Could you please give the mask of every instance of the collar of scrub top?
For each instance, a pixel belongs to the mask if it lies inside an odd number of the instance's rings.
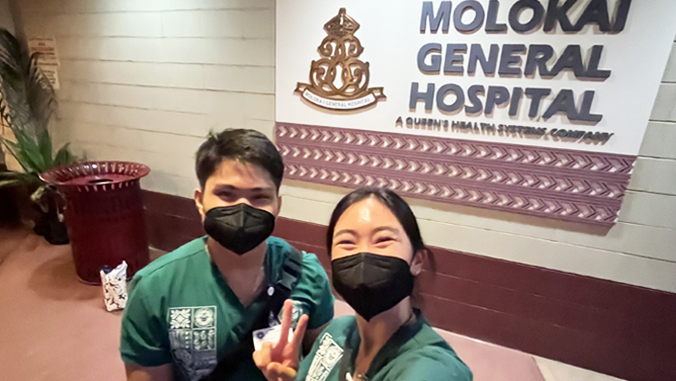
[[[410,319],[399,328],[379,351],[371,363],[366,375],[360,375],[353,381],[367,381],[375,375],[382,368],[399,354],[401,347],[418,333],[427,322],[419,309],[413,309],[413,313]],[[355,320],[349,329],[346,338],[343,355],[340,365],[340,369],[339,380],[348,380],[348,377],[353,378],[350,374],[354,372],[354,364],[361,340],[356,320]]]

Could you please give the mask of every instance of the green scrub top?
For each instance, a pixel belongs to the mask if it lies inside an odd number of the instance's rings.
[[[402,326],[388,341],[373,360],[366,375],[368,381],[472,381],[472,373],[446,341],[433,330],[425,318],[416,310],[416,319]],[[350,379],[346,375],[354,376],[354,362],[360,342],[359,332],[355,316],[335,318],[319,337],[308,356],[301,362],[296,381],[345,381]]]
[[[252,325],[253,321],[266,304],[265,290],[246,309],[240,302],[208,255],[205,248],[206,237],[194,240],[154,261],[134,276],[122,321],[120,351],[124,362],[150,367],[172,363],[176,380],[196,381],[209,374],[226,353],[235,348]],[[309,315],[308,329],[317,329],[332,320],[334,298],[325,272],[314,254],[303,253],[301,277],[291,293],[294,323],[304,314]],[[291,246],[282,239],[271,237],[266,240],[268,246],[264,263],[267,283],[272,285],[278,280],[281,267],[292,250]],[[266,380],[251,358],[229,379],[251,381]]]

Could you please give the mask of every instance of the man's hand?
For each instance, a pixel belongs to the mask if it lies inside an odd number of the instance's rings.
[[[286,300],[283,307],[280,339],[275,345],[268,342],[263,343],[261,350],[255,351],[253,355],[254,362],[264,375],[268,381],[291,381],[295,380],[298,366],[301,344],[308,324],[308,316],[304,315],[300,318],[297,325],[291,341],[288,340],[288,335],[291,325],[293,304],[290,300]]]

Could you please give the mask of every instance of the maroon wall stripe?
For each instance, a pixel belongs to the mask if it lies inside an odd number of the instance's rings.
[[[402,195],[446,203],[459,204],[563,220],[609,226],[615,224],[636,156],[612,154],[455,139],[276,122],[276,143],[286,163],[285,178],[344,187],[378,186],[394,190]]]
[[[675,380],[676,374],[676,294],[668,293],[620,283],[433,247],[435,262],[434,269],[428,264],[417,282],[424,310],[432,325],[454,332],[629,380]],[[144,191],[144,197],[150,245],[169,251],[203,234],[199,216],[191,199]],[[314,253],[328,271],[330,263],[325,246],[325,226],[278,217],[274,234],[285,239],[299,249]]]
[[[425,305],[425,312],[432,324],[474,338],[514,348],[543,357],[553,359],[628,380],[673,380],[676,373],[676,367],[673,360],[675,350],[654,345],[645,345],[624,339],[621,332],[612,336],[589,333],[532,320],[524,317],[478,307],[423,294]]]

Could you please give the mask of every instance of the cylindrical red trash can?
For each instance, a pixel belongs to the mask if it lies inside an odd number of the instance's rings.
[[[120,264],[123,260],[127,262],[129,277],[149,263],[149,254],[140,184],[140,179],[151,171],[147,166],[138,163],[109,161],[111,162],[90,162],[78,163],[49,170],[41,175],[43,180],[56,187],[66,197],[65,220],[70,238],[77,275],[84,282],[90,284],[100,284],[99,270],[106,266],[113,268]]]

